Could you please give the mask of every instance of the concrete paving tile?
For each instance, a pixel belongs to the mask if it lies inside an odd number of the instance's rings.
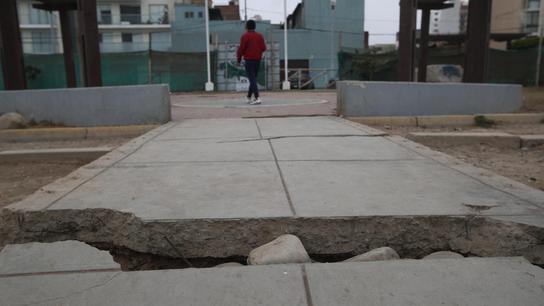
[[[177,162],[236,161],[273,161],[274,159],[269,143],[265,140],[251,141],[244,141],[217,139],[200,139],[198,140],[168,141],[152,141],[143,146],[140,150],[136,152],[124,160],[121,164],[132,163],[154,163]]]
[[[120,270],[120,265],[114,261],[112,257],[108,251],[101,251],[82,242],[74,241],[62,241],[64,242],[44,243],[34,243],[7,245],[0,253],[0,276],[14,274],[43,273],[74,271],[80,271],[114,269]]]
[[[421,306],[444,305],[528,305],[541,305],[544,300],[544,270],[531,264],[522,258],[467,258],[463,259],[443,259],[419,261],[413,260],[385,261],[379,262],[305,265],[314,306],[375,305],[417,305]]]
[[[167,131],[158,137],[157,140],[195,139],[218,138],[226,138],[243,139],[247,138],[256,139],[261,138],[254,119],[193,119],[183,121],[173,128]]]
[[[423,157],[383,138],[375,137],[363,137],[356,136],[352,137],[315,137],[293,138],[283,138],[271,140],[278,160],[393,160],[422,159]]]
[[[327,117],[308,117],[304,118],[271,118],[257,119],[263,137],[276,137],[299,136],[339,135],[369,135],[369,133],[339,121],[331,119]]]
[[[394,161],[372,162],[355,161],[337,162],[279,162],[297,215],[306,217],[321,216],[357,216],[390,215],[494,215],[532,214],[538,211],[536,207],[502,192],[487,186],[471,178],[432,161],[416,160],[412,161]]]
[[[191,306],[230,305],[251,306],[255,305],[270,306],[286,305],[295,306],[307,306],[301,269],[299,266],[275,266],[221,268],[126,272],[112,273],[91,273],[4,278],[0,282],[0,301],[4,301],[3,305],[26,305],[30,304],[47,305],[85,305],[92,306],[151,305],[172,306],[184,305]]]
[[[85,184],[56,203],[49,209],[75,209],[104,208],[133,213],[144,220],[171,219],[275,217],[292,215],[290,210],[275,162],[244,162],[242,163],[185,163],[135,167],[115,167],[107,170],[99,176]]]

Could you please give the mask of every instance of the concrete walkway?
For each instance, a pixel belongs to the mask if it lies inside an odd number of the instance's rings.
[[[543,264],[542,248],[544,221],[544,193],[486,171],[472,167],[399,137],[390,137],[376,130],[333,117],[302,118],[223,119],[189,120],[165,125],[133,141],[70,175],[50,185],[23,201],[8,207],[1,216],[6,226],[0,229],[0,245],[16,242],[72,239],[127,248],[140,252],[176,257],[181,253],[187,258],[246,256],[250,250],[285,233],[293,233],[301,237],[310,254],[355,254],[388,244],[406,256],[417,258],[433,250],[454,249],[463,253],[484,256],[525,256],[535,263]]]
[[[51,244],[14,245],[0,253],[0,264],[11,265],[9,270],[0,269],[0,305],[24,305],[190,305],[194,306],[227,305],[251,306],[256,305],[330,306],[335,305],[493,305],[540,305],[544,298],[544,270],[532,265],[522,258],[476,258],[421,260],[405,260],[357,263],[253,266],[199,269],[123,272],[102,252],[77,242],[66,242]]]

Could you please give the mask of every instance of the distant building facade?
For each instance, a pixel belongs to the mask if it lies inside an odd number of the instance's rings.
[[[170,45],[170,35],[171,23],[175,17],[174,10],[176,0],[97,0],[97,19],[99,26],[101,52],[118,52],[148,50],[151,41],[154,49],[168,49]],[[63,53],[58,13],[53,13],[33,8],[33,0],[19,0],[18,5],[19,19],[24,52],[36,54]]]
[[[338,59],[338,53],[342,50],[364,50],[364,0],[342,0],[333,8],[330,0],[303,0],[288,18],[289,68],[310,69],[310,77],[323,76],[315,80],[315,88],[324,88],[330,79],[337,79]],[[176,19],[172,27],[172,46],[171,51],[192,53],[205,52],[206,42],[204,31],[204,21],[199,17],[204,8],[200,5],[177,3],[175,7]],[[238,44],[240,37],[245,31],[243,19],[230,20],[223,16],[219,19],[210,21],[210,38],[212,50],[222,45]],[[272,24],[269,20],[257,21],[257,30],[263,34],[268,43],[277,43],[279,52],[271,55],[283,61],[285,56],[282,51],[284,47],[283,25]],[[278,69],[276,73],[283,79],[282,71]],[[217,5],[214,9],[220,10]],[[237,5],[233,0],[232,5]]]
[[[460,34],[463,28],[462,15],[462,7],[464,2],[461,0],[452,0],[454,7],[442,10],[435,10],[431,12],[430,33],[431,35],[436,34]]]

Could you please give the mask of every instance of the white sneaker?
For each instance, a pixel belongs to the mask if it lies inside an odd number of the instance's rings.
[[[253,102],[251,98],[247,98],[246,102],[247,104],[251,104]]]
[[[260,105],[262,102],[260,98],[258,98],[256,99],[249,104],[251,105]]]

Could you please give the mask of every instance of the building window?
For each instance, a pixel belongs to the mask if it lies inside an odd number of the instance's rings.
[[[539,12],[537,11],[529,11],[531,12],[527,12],[526,19],[526,31],[531,32],[535,32],[538,30],[539,22]]]
[[[150,23],[157,24],[168,24],[168,6],[166,5],[150,5],[149,7],[150,15],[149,19]]]
[[[112,19],[111,6],[109,5],[98,5],[97,8],[97,18],[98,24],[112,24]]]
[[[51,13],[44,10],[41,10],[34,8],[32,3],[29,3],[30,18],[29,22],[31,23],[29,24],[50,24],[51,20]]]
[[[51,35],[52,33],[48,31],[36,31],[38,32],[33,32],[31,33],[32,39],[32,49],[33,53],[52,53],[53,51],[53,46],[56,42]]]
[[[122,33],[122,42],[125,43],[132,43],[133,41],[133,34],[131,33]]]
[[[141,22],[141,10],[140,6],[128,5],[120,5],[121,22],[126,22],[132,24],[140,24]]]
[[[194,12],[190,11],[186,12],[185,13],[185,17],[186,19],[190,19],[194,18]]]
[[[540,8],[540,0],[528,0],[527,7],[528,10],[537,10],[537,12]]]
[[[198,16],[199,18],[203,18],[203,12],[198,12]]]

